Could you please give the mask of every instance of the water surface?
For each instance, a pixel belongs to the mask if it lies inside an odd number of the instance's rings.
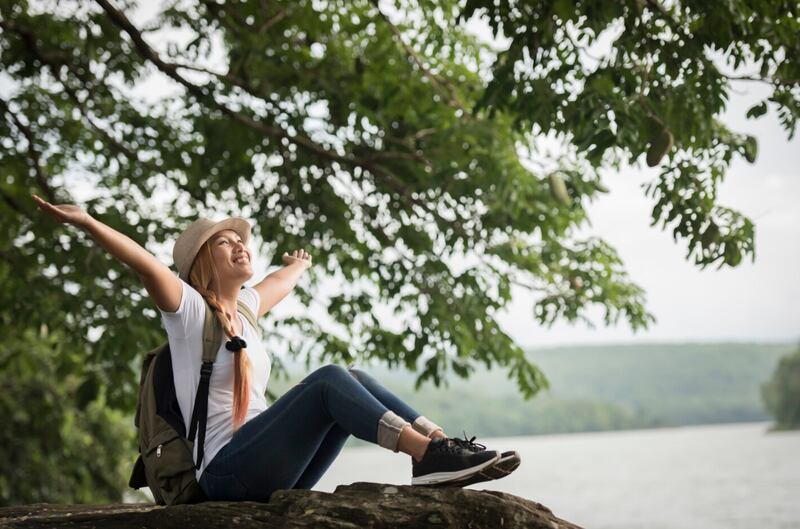
[[[769,432],[767,422],[644,430],[487,439],[481,440],[492,449],[520,451],[523,463],[515,473],[501,480],[471,485],[471,489],[492,489],[510,493],[543,503],[558,516],[589,529],[741,529],[763,528],[778,529],[800,529],[800,432]],[[377,447],[347,447],[314,489],[331,492],[338,484],[367,481],[410,484],[410,457]]]

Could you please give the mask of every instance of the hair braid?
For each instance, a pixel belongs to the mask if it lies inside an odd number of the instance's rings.
[[[236,334],[232,321],[233,316],[228,314],[221,305],[215,292],[208,287],[213,279],[218,279],[217,271],[207,242],[201,248],[190,271],[189,282],[203,297],[213,309],[228,338],[233,338]],[[234,352],[233,422],[234,432],[244,423],[249,405],[250,381],[250,362],[245,349]]]

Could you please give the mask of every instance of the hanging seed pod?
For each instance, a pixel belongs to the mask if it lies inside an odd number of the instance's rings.
[[[757,157],[758,150],[758,146],[756,138],[748,135],[744,144],[744,156],[746,160],[750,163],[754,163]]]
[[[562,178],[555,172],[549,174],[550,191],[554,198],[565,205],[571,205],[571,199],[569,195],[565,184]]]
[[[673,146],[674,139],[672,135],[666,127],[662,126],[650,139],[650,144],[646,156],[646,162],[649,167],[654,167],[658,165],[669,150]]]
[[[715,222],[711,221],[701,236],[701,243],[704,248],[708,248],[712,244],[716,242],[719,238],[720,233],[719,228]]]

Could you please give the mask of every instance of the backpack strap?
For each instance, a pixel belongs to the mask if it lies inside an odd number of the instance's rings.
[[[258,325],[256,316],[250,308],[250,307],[240,300],[237,300],[238,308],[240,313],[246,318],[260,338],[262,334],[259,325]],[[267,355],[272,362],[272,355],[267,351]]]
[[[202,357],[203,363],[209,362],[213,364],[216,358],[223,335],[222,327],[216,316],[215,310],[206,303],[205,310],[205,315],[203,331],[203,355]]]
[[[199,469],[203,459],[207,417],[209,385],[214,363],[222,337],[222,329],[213,310],[206,302],[203,332],[203,345],[202,364],[200,374],[200,380],[195,398],[194,408],[191,417],[188,438],[191,442],[197,434],[197,460],[195,468]]]
[[[199,469],[203,459],[207,417],[208,397],[211,376],[222,337],[222,327],[215,315],[215,311],[206,302],[203,332],[203,352],[200,379],[190,422],[190,429],[187,439],[194,440],[197,434],[197,460],[195,468]],[[250,308],[240,300],[238,300],[238,309],[250,323],[257,333],[261,334],[255,316]]]
[[[260,329],[257,323],[257,320],[255,315],[250,308],[243,301],[239,300],[237,302],[239,312],[244,316],[254,329],[255,329],[256,333],[260,335]]]

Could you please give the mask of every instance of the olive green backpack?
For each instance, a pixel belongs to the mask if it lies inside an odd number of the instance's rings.
[[[206,427],[209,383],[215,359],[221,343],[223,332],[212,308],[206,304],[203,338],[202,364],[199,383],[187,437],[182,414],[176,397],[169,344],[165,343],[147,353],[143,362],[135,421],[139,436],[139,456],[136,461],[128,485],[135,489],[148,486],[159,506],[201,502],[207,500],[196,479],[196,471],[202,463]],[[239,301],[238,310],[258,332],[255,315],[245,304]],[[197,464],[192,460],[195,434],[199,444]]]

